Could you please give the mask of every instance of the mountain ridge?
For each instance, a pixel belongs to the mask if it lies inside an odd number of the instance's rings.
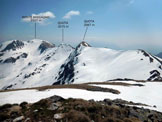
[[[49,85],[63,84],[80,83],[101,81],[105,81],[114,79],[119,78],[126,78],[140,80],[151,80],[149,81],[158,80],[162,80],[162,73],[161,69],[162,67],[161,60],[143,50],[123,51],[119,51],[106,48],[97,48],[91,47],[87,42],[81,42],[75,49],[71,45],[65,44],[61,44],[57,46],[47,41],[41,40],[19,41],[15,41],[5,42],[0,49],[0,89],[23,88],[40,86]],[[12,44],[12,46],[7,46]],[[15,42],[19,42],[18,44]]]

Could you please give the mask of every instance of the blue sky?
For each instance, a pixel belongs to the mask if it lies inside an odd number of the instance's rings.
[[[93,46],[98,47],[107,47],[109,48],[126,50],[131,49],[144,49],[154,54],[162,51],[162,0],[0,0],[0,25],[1,29],[0,34],[0,42],[4,41],[16,39],[25,40],[29,40],[34,38],[34,23],[30,22],[26,22],[22,21],[21,16],[30,16],[33,14],[38,14],[47,12],[51,12],[55,17],[49,19],[42,24],[37,24],[37,38],[50,41],[56,44],[61,43],[61,29],[57,28],[57,22],[65,20],[69,22],[69,28],[65,30],[65,42],[75,46],[82,41],[85,30],[83,21],[86,19],[91,19],[95,20],[95,27],[89,27],[85,40]],[[63,18],[69,11],[79,12],[79,14],[71,16],[68,18]]]

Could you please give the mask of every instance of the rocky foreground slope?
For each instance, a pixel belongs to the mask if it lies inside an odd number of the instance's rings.
[[[40,100],[40,101],[33,104],[29,104],[26,102],[24,102],[20,104],[13,104],[15,105],[8,104],[1,106],[0,107],[0,121],[3,122],[13,121],[14,122],[39,122],[37,121],[46,122],[161,122],[162,120],[162,113],[148,109],[140,108],[133,106],[136,103],[124,101],[120,99],[113,100],[106,99],[102,101],[98,101],[90,100],[88,101],[80,99],[71,99],[73,98],[65,99],[64,98],[57,96],[52,96],[52,97],[45,99]]]
[[[82,42],[75,48],[67,44],[61,44],[58,46],[55,45],[46,41],[35,39],[36,40],[25,41],[15,40],[2,43],[0,47],[0,89],[6,89],[25,88],[43,86],[47,85],[64,84],[78,83],[95,82],[105,81],[114,79],[119,78],[126,78],[140,80],[147,80],[151,81],[158,80],[162,80],[162,59],[152,55],[147,52],[143,50],[121,51],[114,50],[106,48],[96,48],[92,47],[88,44],[86,42]]]

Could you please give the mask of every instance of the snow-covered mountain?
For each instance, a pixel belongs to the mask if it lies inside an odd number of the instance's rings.
[[[118,51],[106,48],[95,48],[91,46],[85,42],[81,42],[76,48],[66,44],[62,44],[57,46],[46,41],[38,40],[35,40],[28,41],[22,41],[16,40],[3,43],[0,47],[0,89],[21,88],[41,86],[47,85],[60,84],[78,83],[93,82],[105,81],[118,78],[125,78],[143,80],[162,80],[162,63],[161,59],[148,53],[143,50],[125,51]]]
[[[57,82],[53,84],[63,84],[75,82],[75,83],[90,82],[106,81],[112,79],[120,78],[124,78],[140,80],[162,80],[161,76],[162,76],[162,60],[148,53],[143,50],[123,51],[118,51],[110,49],[104,48],[98,48],[90,47],[87,43],[83,42],[76,47],[75,51],[73,51],[65,62],[61,67],[59,72],[59,76]]]
[[[58,72],[60,68],[60,67],[68,57],[70,53],[74,50],[70,45],[62,44],[57,47],[53,44],[50,43],[46,41],[38,40],[24,41],[14,40],[16,41],[12,41],[3,43],[0,49],[1,50],[0,55],[0,89],[15,88],[21,88],[38,86],[49,85],[53,84],[54,81],[55,83],[55,77],[57,77]]]

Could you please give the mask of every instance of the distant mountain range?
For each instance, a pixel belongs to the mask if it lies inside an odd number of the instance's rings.
[[[157,54],[158,57],[162,58],[162,52],[159,52],[161,53]]]
[[[0,47],[0,89],[24,88],[48,85],[63,84],[77,83],[96,82],[105,81],[118,78],[126,78],[140,80],[151,80],[149,81],[158,80],[162,80],[162,60],[154,56],[143,50],[137,50],[121,51],[114,50],[107,48],[97,48],[91,47],[87,42],[82,42],[75,48],[67,44],[61,44],[57,46],[47,41],[35,39],[36,40],[25,41],[15,40],[2,43]]]

